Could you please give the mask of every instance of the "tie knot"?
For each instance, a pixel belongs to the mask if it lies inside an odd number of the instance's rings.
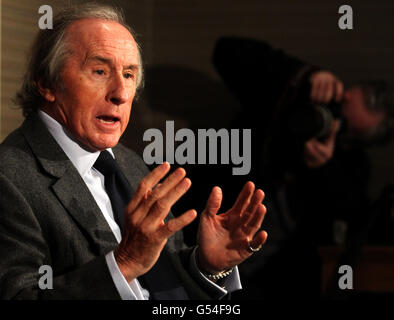
[[[105,150],[105,151],[100,152],[100,154],[93,166],[95,168],[99,171],[105,176],[109,174],[113,174],[113,173],[117,172],[118,169],[117,164],[115,160],[109,152]]]

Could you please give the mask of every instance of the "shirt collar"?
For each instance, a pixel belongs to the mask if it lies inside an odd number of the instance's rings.
[[[93,152],[85,149],[81,145],[71,134],[67,129],[54,119],[42,110],[38,111],[39,116],[44,123],[51,134],[73,164],[81,176],[84,176],[93,166],[98,157],[99,157],[100,151],[95,151]],[[111,148],[108,148],[107,151],[115,158],[114,154]]]

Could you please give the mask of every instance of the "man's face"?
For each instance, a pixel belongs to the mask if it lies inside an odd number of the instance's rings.
[[[353,87],[345,91],[342,106],[342,115],[347,121],[350,134],[364,134],[369,132],[374,129],[380,124],[384,117],[384,113],[371,111],[367,108],[365,99],[362,90],[358,87]]]
[[[94,19],[84,19],[76,22],[68,28],[66,38],[69,48],[72,52],[71,56],[66,59],[61,75],[62,83],[57,84],[53,92],[54,102],[43,109],[66,127],[76,139],[86,147],[92,150],[102,150],[115,146],[126,128],[129,120],[132,102],[135,95],[137,78],[140,68],[137,44],[128,30],[116,22]]]

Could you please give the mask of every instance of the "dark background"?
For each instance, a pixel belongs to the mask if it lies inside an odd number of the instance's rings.
[[[165,120],[175,120],[176,128],[188,127],[195,128],[219,128],[227,125],[236,115],[240,108],[237,102],[223,85],[212,64],[212,53],[216,40],[222,35],[232,35],[250,37],[265,40],[273,46],[310,63],[332,71],[346,83],[361,79],[383,79],[394,82],[394,43],[394,1],[350,1],[345,3],[341,1],[324,1],[318,2],[310,0],[294,1],[289,0],[275,1],[259,1],[255,0],[239,1],[216,0],[212,1],[177,1],[163,0],[131,2],[125,9],[129,23],[134,26],[142,46],[147,71],[146,78],[146,87],[139,102],[135,103],[130,124],[124,141],[142,154],[142,150],[148,143],[142,143],[142,134],[147,128],[154,127],[161,128],[164,133]],[[392,144],[367,149],[372,166],[372,177],[369,189],[370,198],[377,197],[384,186],[394,182],[394,149]],[[340,30],[338,26],[338,8],[344,4],[351,5],[353,10],[353,30]]]
[[[212,64],[212,53],[216,40],[222,36],[229,35],[261,39],[308,63],[330,70],[346,83],[362,79],[383,79],[394,83],[394,0],[327,1],[301,0],[248,0],[240,1],[218,0],[203,1],[191,0],[118,0],[114,1],[97,1],[116,5],[123,8],[128,22],[137,33],[137,39],[141,45],[146,74],[145,89],[141,92],[139,100],[134,102],[130,124],[122,141],[141,155],[147,143],[143,142],[143,133],[150,128],[160,128],[164,134],[165,120],[175,120],[175,128],[216,128],[227,127],[236,116],[241,107],[221,81]],[[45,3],[53,6],[55,13],[57,7],[65,4],[85,2],[81,0],[66,1],[62,0],[17,0],[2,0],[1,5],[1,82],[0,141],[23,121],[20,111],[13,106],[11,99],[18,88],[24,67],[23,63],[31,40],[38,29],[38,8]],[[394,143],[368,148],[367,152],[372,165],[372,173],[368,192],[372,201],[378,197],[385,186],[394,184]],[[353,8],[353,30],[340,30],[338,26],[338,8],[345,3]],[[198,179],[212,182],[212,168],[200,166],[199,171],[203,173]],[[189,196],[187,206],[202,210],[204,203]],[[194,228],[186,230],[189,242],[193,237]],[[193,167],[188,165],[188,170],[193,174]],[[180,214],[175,207],[175,214]]]
[[[142,141],[143,132],[149,128],[164,128],[166,120],[174,120],[176,128],[218,128],[227,126],[241,108],[229,91],[224,87],[211,62],[212,53],[216,40],[222,35],[233,35],[261,39],[307,62],[332,71],[345,82],[361,79],[383,79],[394,82],[394,21],[394,4],[392,0],[327,1],[299,0],[262,0],[229,1],[225,0],[197,1],[166,0],[110,1],[97,1],[120,6],[124,11],[128,22],[135,30],[142,48],[146,71],[146,84],[139,100],[134,103],[131,120],[123,141],[141,154],[147,144]],[[12,98],[19,86],[24,67],[24,61],[31,41],[38,28],[38,8],[44,4],[41,0],[3,0],[1,4],[1,63],[1,86],[0,135],[1,140],[22,122],[21,112],[13,106]],[[370,196],[376,199],[384,186],[394,181],[394,144],[371,148],[368,152],[372,165],[372,178],[369,189]],[[353,7],[353,30],[340,30],[338,26],[338,9],[343,3]],[[44,2],[53,7],[55,13],[58,6],[83,2],[83,0],[53,0]]]

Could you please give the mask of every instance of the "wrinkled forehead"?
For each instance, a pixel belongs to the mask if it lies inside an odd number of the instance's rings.
[[[82,55],[87,55],[100,52],[98,53],[113,55],[118,59],[124,60],[125,63],[134,64],[139,64],[139,53],[137,43],[129,31],[123,26],[117,22],[97,19],[83,19],[77,21],[70,25],[66,32],[66,40],[73,53],[78,53]]]

